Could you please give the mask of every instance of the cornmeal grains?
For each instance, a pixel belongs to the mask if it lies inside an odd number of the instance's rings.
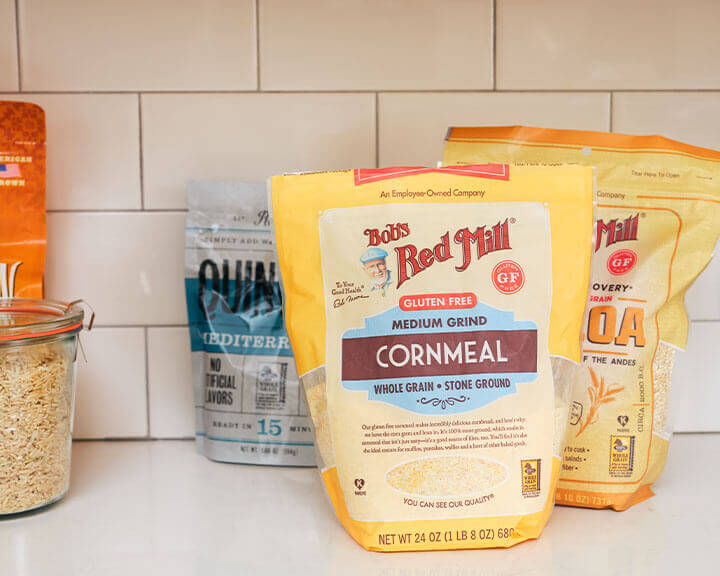
[[[328,414],[326,385],[324,368],[319,368],[303,376],[302,382],[313,428],[318,466],[322,469],[328,468],[334,465],[334,459],[332,455],[332,448],[330,434],[330,427]]]
[[[501,463],[475,457],[459,456],[452,455],[439,457],[420,458],[397,466],[389,471],[386,476],[386,482],[398,491],[415,496],[445,497],[450,496],[469,496],[483,492],[496,487],[507,479],[507,469]]]
[[[551,510],[568,412],[570,387],[554,373],[571,372],[580,360],[580,330],[589,277],[592,224],[593,173],[590,168],[511,168],[503,164],[454,169],[392,168],[278,176],[271,181],[278,254],[285,290],[286,322],[310,412],[323,480],[340,522],[365,548],[385,551],[509,546],[540,535]]]
[[[720,230],[720,153],[655,136],[641,136],[517,127],[499,128],[452,128],[448,134],[443,164],[452,165],[490,161],[509,163],[513,166],[575,164],[597,167],[598,199],[589,300],[583,327],[583,369],[574,384],[569,431],[557,496],[558,503],[596,508],[609,507],[622,510],[653,495],[650,488],[663,470],[671,431],[668,416],[671,376],[675,352],[686,345],[688,322],[683,303],[685,292],[709,261]]]

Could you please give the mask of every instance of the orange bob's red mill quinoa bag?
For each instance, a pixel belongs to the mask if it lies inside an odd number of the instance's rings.
[[[277,176],[271,182],[277,245],[286,298],[286,322],[312,419],[323,480],[340,522],[364,548],[385,551],[505,547],[539,536],[550,514],[569,408],[569,390],[555,372],[572,369],[580,359],[580,333],[589,277],[592,222],[593,173],[591,168],[508,168],[507,164],[438,169],[404,167]]]
[[[708,263],[720,231],[720,153],[655,136],[641,136],[519,127],[497,128],[452,128],[448,134],[443,164],[452,165],[484,161],[505,162],[514,166],[577,164],[597,167],[598,199],[589,300],[583,327],[583,369],[574,387],[569,430],[556,502],[578,506],[621,510],[652,496],[651,487],[663,469],[671,431],[668,421],[668,402],[674,353],[686,345],[688,321],[684,307],[684,293]]]
[[[45,210],[45,125],[44,112],[39,106],[28,103],[2,101],[0,105],[0,298],[17,297],[43,298],[43,280],[46,239]]]

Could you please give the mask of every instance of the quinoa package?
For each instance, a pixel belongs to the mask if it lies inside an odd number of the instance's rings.
[[[45,203],[45,166],[46,152],[45,119],[43,109],[32,103],[2,101],[0,105],[0,298],[17,297],[42,298],[46,242]]]
[[[686,345],[688,321],[684,307],[684,293],[708,263],[720,231],[720,153],[655,136],[640,136],[520,127],[499,128],[452,128],[448,134],[443,164],[450,165],[488,161],[506,162],[513,166],[570,164],[591,165],[597,168],[598,200],[589,301],[583,327],[583,369],[574,387],[569,431],[557,496],[557,503],[594,508],[611,507],[620,511],[653,495],[650,486],[657,480],[664,466],[671,430],[668,420],[668,402],[674,354]]]
[[[556,385],[552,370],[564,371],[580,360],[580,330],[589,277],[593,181],[591,168],[511,168],[500,164],[457,169],[395,168],[288,175],[271,178],[271,189],[279,257],[286,294],[287,324],[312,417],[323,480],[339,520],[354,539],[367,549],[386,551],[504,547],[538,536],[550,515],[569,405],[568,390]]]
[[[314,465],[312,434],[300,392],[295,364],[289,340],[283,324],[282,295],[264,184],[212,182],[191,182],[188,187],[188,210],[186,232],[186,295],[192,355],[197,447],[199,452],[212,459],[229,462],[305,466]]]

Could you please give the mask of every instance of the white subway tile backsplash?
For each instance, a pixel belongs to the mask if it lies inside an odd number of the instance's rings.
[[[504,125],[521,124],[560,128],[572,128],[588,130],[609,130],[609,94],[595,93],[508,93],[486,92],[468,93],[419,93],[382,93],[379,97],[379,156],[381,165],[416,164],[434,166],[442,157],[444,138],[448,127],[454,125]]]
[[[688,290],[685,297],[685,303],[690,319],[695,320],[720,320],[720,240],[718,240],[714,252],[714,256],[706,268],[695,282]]]
[[[87,357],[86,363],[82,351],[78,353],[77,369],[78,374],[75,411],[74,438],[141,437],[147,434],[147,415],[144,328],[95,328],[90,332],[81,334],[82,345]]]
[[[194,437],[194,402],[189,334],[187,327],[150,327],[148,331],[148,343],[150,419],[150,436],[157,438]]]
[[[142,96],[145,208],[183,208],[185,204],[185,185],[191,179],[264,181],[271,175],[288,171],[369,167],[375,164],[374,95],[370,94],[170,94]]]
[[[634,92],[628,93],[620,92],[613,94],[613,131],[635,134],[658,134],[699,146],[720,149],[720,92]]]
[[[47,210],[104,210],[141,208],[139,137],[139,96],[130,94],[18,94],[14,95],[0,95],[2,99],[33,102],[45,109],[47,130]]]
[[[338,2],[334,0],[306,0],[298,3],[282,0],[259,0],[261,87],[268,90],[309,90],[482,89],[492,88],[492,2],[488,0],[416,0],[412,2],[369,0],[362,2]]]
[[[687,352],[678,352],[673,379],[671,394],[671,401],[674,405],[675,430],[681,432],[697,432],[720,431],[720,412],[717,407],[720,403],[720,371],[718,367],[718,344],[720,340],[720,322],[691,322],[687,348]]]
[[[18,64],[15,9],[15,0],[0,0],[0,91],[15,91],[19,89],[18,82]]]
[[[131,325],[182,324],[187,323],[184,296],[184,213],[50,213],[48,217],[48,248],[46,272],[46,291],[48,297],[63,300],[83,298],[96,310],[96,322],[101,325]]]
[[[256,44],[254,0],[154,0],[150,2],[142,0],[22,0],[20,4],[20,30],[23,89],[41,91],[198,90],[252,90],[256,88]]]
[[[596,3],[591,0],[443,0],[339,2],[331,0],[286,1],[282,0],[0,0],[0,99],[31,101],[45,108],[48,133],[48,219],[47,298],[84,298],[96,309],[98,328],[82,336],[89,363],[79,355],[75,437],[191,437],[194,433],[191,362],[184,293],[184,229],[185,187],[189,179],[262,181],[275,173],[399,164],[435,165],[440,158],[448,125],[526,125],[660,135],[720,150],[720,2],[690,0],[681,6],[671,0]],[[687,353],[678,353],[672,397],[677,431],[720,431],[720,365],[716,354],[720,340],[720,242],[714,259],[685,296],[691,324]]]
[[[589,0],[497,0],[497,87],[503,89],[720,89],[720,36],[717,32],[717,24],[720,19],[720,2],[701,0],[679,4],[673,0],[608,0],[601,2]]]

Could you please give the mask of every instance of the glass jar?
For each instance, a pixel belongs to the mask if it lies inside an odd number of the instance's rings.
[[[68,304],[54,301],[30,299],[0,299],[0,515],[12,514],[31,510],[51,504],[61,499],[67,492],[69,484],[77,347],[79,333],[83,327],[84,311],[79,301]]]

